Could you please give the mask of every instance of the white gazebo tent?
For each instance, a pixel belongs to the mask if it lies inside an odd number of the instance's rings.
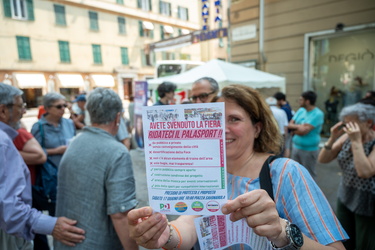
[[[179,88],[190,89],[192,84],[198,79],[202,77],[210,77],[216,80],[219,84],[220,88],[230,84],[241,84],[249,86],[253,88],[279,88],[279,90],[285,93],[285,78],[258,70],[231,63],[225,62],[221,60],[214,59],[206,63],[183,73],[176,75],[148,80],[149,88],[152,89],[156,89],[159,84],[165,81],[169,81],[175,83]]]

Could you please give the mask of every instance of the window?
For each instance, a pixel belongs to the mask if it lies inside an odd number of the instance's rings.
[[[116,3],[119,4],[123,5],[124,3],[124,1],[122,0],[116,0]]]
[[[19,60],[23,60],[30,61],[32,60],[31,53],[30,42],[29,37],[17,36],[16,35],[18,51],[19,56]]]
[[[170,52],[167,52],[163,51],[162,54],[162,60],[175,60],[175,54]]]
[[[168,38],[172,38],[173,36],[174,31],[173,27],[167,25],[163,26],[165,25],[160,25],[161,40],[168,39]]]
[[[152,7],[151,0],[137,0],[137,4],[138,8],[139,8],[145,11],[151,11],[152,9]]]
[[[69,63],[71,62],[70,55],[69,46],[69,42],[65,41],[58,41],[59,47],[60,57],[60,61],[63,63]]]
[[[159,10],[160,14],[164,15],[171,16],[171,4],[163,1],[160,1],[159,4]]]
[[[92,46],[93,54],[94,64],[102,64],[101,47],[101,45],[97,45],[93,44]]]
[[[152,66],[152,65],[155,61],[155,59],[153,55],[154,54],[148,53],[150,54],[145,54],[145,52],[142,48],[141,53],[141,57],[143,67],[144,66]]]
[[[118,17],[118,24],[119,34],[126,34],[126,22],[124,17]]]
[[[178,6],[178,18],[182,20],[187,21],[189,20],[188,11],[188,9],[187,8]]]
[[[188,54],[182,54],[184,53],[180,54],[180,60],[191,60],[191,56]]]
[[[66,26],[65,8],[65,6],[54,4],[55,19],[55,23],[58,25]]]
[[[90,26],[90,30],[97,31],[99,30],[98,17],[98,13],[96,12],[89,11]]]
[[[15,19],[26,20],[34,20],[33,4],[33,0],[3,0],[4,14],[6,17],[10,17]]]
[[[125,47],[121,47],[121,57],[122,65],[129,65],[128,50],[129,49]]]
[[[154,26],[151,22],[143,21],[139,21],[139,33],[141,37],[147,37],[152,38],[154,37],[154,33],[153,32]]]

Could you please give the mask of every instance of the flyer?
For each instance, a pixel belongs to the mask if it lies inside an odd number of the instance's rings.
[[[178,215],[206,215],[221,214],[221,206],[227,202],[227,194],[225,148],[225,132],[224,103],[207,103],[201,104],[167,105],[144,107],[142,111],[145,151],[146,171],[150,206],[157,212]]]
[[[195,219],[195,224],[197,231],[197,235],[201,250],[222,249],[227,248],[234,245],[239,244],[245,244],[251,247],[249,249],[260,249],[269,250],[273,249],[270,243],[266,237],[259,236],[253,232],[252,228],[249,227],[245,219],[243,219],[233,222],[230,219],[230,215],[216,215],[212,216],[207,216],[199,217]]]

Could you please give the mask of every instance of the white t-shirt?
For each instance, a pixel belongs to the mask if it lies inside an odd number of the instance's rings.
[[[285,127],[288,126],[288,121],[286,112],[280,108],[279,108],[276,106],[270,106],[270,108],[276,120],[281,134],[284,135],[285,133]]]

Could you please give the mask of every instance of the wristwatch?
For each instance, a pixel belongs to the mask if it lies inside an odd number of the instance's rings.
[[[274,245],[272,241],[271,243],[273,249],[278,250],[298,250],[302,247],[304,242],[302,233],[298,226],[294,224],[291,224],[288,220],[284,220],[286,221],[286,229],[285,227],[286,232],[286,236],[290,243],[287,245],[283,247],[279,248]]]

